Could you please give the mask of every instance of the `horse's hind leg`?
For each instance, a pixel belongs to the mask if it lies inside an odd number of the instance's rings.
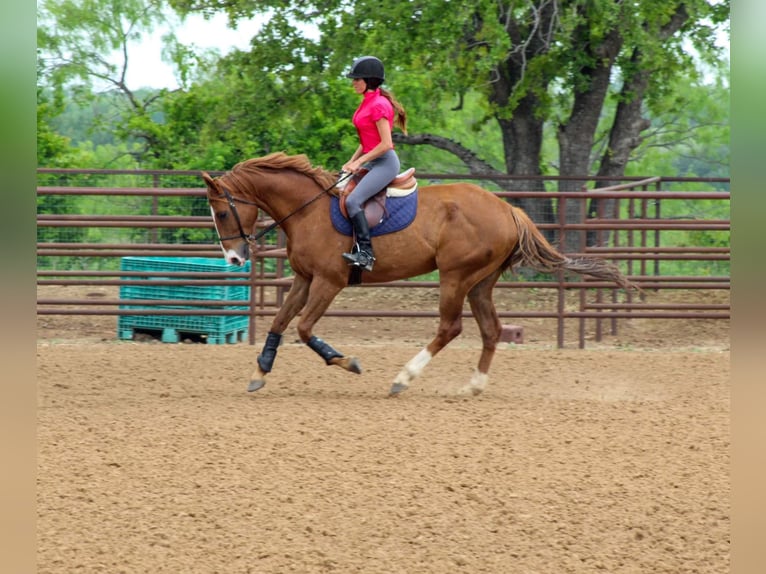
[[[476,395],[480,394],[486,386],[488,379],[488,373],[500,336],[502,327],[492,299],[492,291],[496,282],[500,275],[499,271],[481,281],[469,291],[468,297],[473,315],[478,324],[482,339],[482,351],[477,368],[474,372],[469,383],[461,389],[461,392]]]
[[[436,336],[431,342],[406,364],[396,377],[389,392],[389,396],[394,397],[408,388],[413,380],[420,375],[425,367],[436,354],[462,332],[462,311],[465,298],[465,290],[461,289],[459,285],[452,285],[443,274],[441,280],[439,313],[440,311],[440,321]]]
[[[272,323],[261,353],[257,359],[257,369],[253,372],[247,391],[252,392],[264,387],[266,374],[271,371],[283,333],[291,321],[305,305],[309,292],[310,281],[296,274],[293,283],[283,304],[280,308]]]

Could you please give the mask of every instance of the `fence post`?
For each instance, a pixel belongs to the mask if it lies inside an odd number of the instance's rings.
[[[566,292],[564,285],[564,272],[558,269],[556,276],[558,284],[557,291],[558,298],[557,305],[558,314],[557,321],[557,348],[564,348],[564,326],[565,296]],[[560,244],[564,245],[565,240],[566,208],[566,196],[559,196],[558,201],[558,219]]]
[[[248,341],[250,345],[255,345],[256,317],[256,289],[257,281],[255,257],[251,254],[250,276],[249,303],[248,337]]]

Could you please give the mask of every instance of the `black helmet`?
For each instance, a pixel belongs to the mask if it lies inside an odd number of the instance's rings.
[[[377,58],[373,56],[365,56],[355,59],[350,71],[346,76],[350,78],[373,78],[381,80],[381,81],[385,79],[384,67],[382,62]]]

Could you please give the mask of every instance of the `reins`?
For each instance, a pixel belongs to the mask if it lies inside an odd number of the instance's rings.
[[[255,202],[232,196],[226,187],[221,185],[224,194],[230,209],[234,217],[238,227],[239,235],[235,235],[224,237],[219,236],[219,241],[223,241],[237,238],[241,238],[246,241],[249,245],[254,246],[255,242],[259,239],[314,202],[327,193],[332,189],[353,175],[351,172],[344,174],[330,186],[279,220],[272,223],[256,234],[245,234],[236,206],[236,202],[248,205],[259,206]]]

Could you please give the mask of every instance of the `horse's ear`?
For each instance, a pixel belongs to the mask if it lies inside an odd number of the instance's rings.
[[[203,171],[201,175],[207,186],[208,190],[208,194],[209,196],[213,191],[216,195],[220,195],[220,192],[215,181],[207,172]]]

